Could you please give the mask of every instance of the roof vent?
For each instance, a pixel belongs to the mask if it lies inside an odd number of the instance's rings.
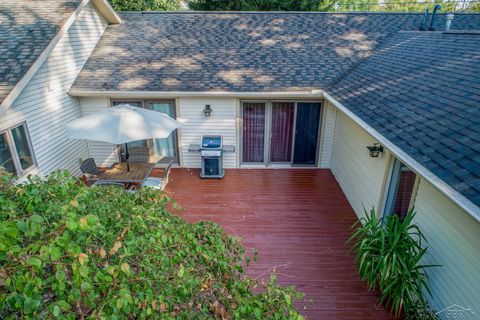
[[[454,14],[447,14],[446,16],[446,20],[445,31],[450,31],[452,22],[454,18]]]

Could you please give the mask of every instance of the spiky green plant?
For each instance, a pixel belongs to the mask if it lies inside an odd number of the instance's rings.
[[[427,242],[419,228],[413,221],[416,213],[411,209],[402,221],[398,215],[393,214],[384,219],[378,218],[373,208],[369,213],[365,212],[365,217],[353,226],[355,229],[349,241],[354,243],[353,248],[357,255],[357,261],[360,277],[368,283],[369,290],[380,289],[380,302],[388,306],[397,317],[401,315],[419,314],[417,309],[421,306],[428,310],[428,304],[425,298],[425,293],[431,294],[425,269],[433,265],[423,265],[421,261],[427,252],[427,247],[421,244]],[[423,310],[422,314],[427,312]]]

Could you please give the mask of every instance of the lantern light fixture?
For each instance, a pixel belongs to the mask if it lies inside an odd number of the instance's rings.
[[[204,116],[206,117],[210,117],[212,112],[211,106],[208,103],[203,110]]]
[[[373,145],[371,146],[367,146],[367,148],[369,151],[369,153],[370,157],[374,157],[375,158],[379,156],[379,154],[384,152],[384,150],[383,146],[378,143],[373,143]]]

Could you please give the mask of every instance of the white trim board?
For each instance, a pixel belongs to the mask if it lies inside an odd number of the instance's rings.
[[[109,23],[113,24],[117,24],[121,23],[121,19],[113,8],[107,0],[91,0],[94,6],[104,17]]]
[[[303,91],[264,92],[241,92],[219,91],[199,91],[195,92],[179,91],[98,91],[78,90],[72,89],[74,90],[69,90],[69,94],[73,96],[84,97],[97,97],[122,98],[143,98],[147,99],[156,98],[166,98],[189,97],[224,97],[247,98],[323,98],[323,91],[319,90]]]
[[[324,93],[324,98],[359,125],[371,135],[375,138],[396,157],[411,169],[414,171],[433,185],[454,202],[467,212],[478,222],[480,222],[480,208],[475,204],[442,180],[391,142],[377,131],[334,98],[327,93]]]
[[[106,20],[111,23],[120,23],[121,20],[106,0],[83,0],[65,22],[61,28],[45,49],[39,56],[30,68],[17,83],[0,105],[0,116],[4,114],[8,108],[10,108],[15,100],[25,88],[36,73],[47,59],[55,47],[75,21],[87,4],[91,1],[100,13],[105,16]]]

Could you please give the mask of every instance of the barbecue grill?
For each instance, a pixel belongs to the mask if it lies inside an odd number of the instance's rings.
[[[223,141],[222,136],[214,135],[204,135],[201,140],[201,172],[200,176],[203,178],[224,178],[223,160]]]
[[[193,144],[189,145],[188,152],[200,152],[201,156],[201,167],[200,178],[223,178],[225,174],[223,166],[223,154],[226,152],[235,153],[235,145],[224,145],[222,136],[218,135],[203,135],[200,144]]]

